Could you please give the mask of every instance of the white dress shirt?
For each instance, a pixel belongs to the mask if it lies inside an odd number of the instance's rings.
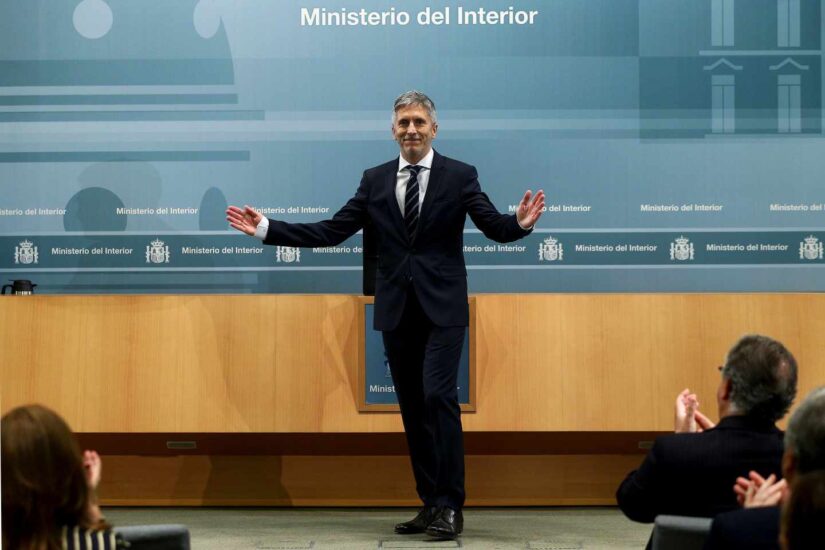
[[[405,204],[407,184],[411,176],[411,172],[405,168],[411,165],[401,154],[399,157],[399,168],[396,177],[396,185],[395,192],[398,204],[403,218],[405,214]],[[417,180],[419,187],[419,217],[428,185],[434,154],[432,147],[429,152],[416,165],[423,168],[418,174]]]

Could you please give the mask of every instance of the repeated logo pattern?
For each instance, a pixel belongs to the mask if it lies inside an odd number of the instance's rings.
[[[552,236],[545,238],[539,246],[539,260],[551,262],[558,261],[562,261],[564,252],[562,243]]]
[[[280,263],[280,262],[289,263],[295,263],[300,262],[301,254],[300,249],[295,247],[277,246],[276,249],[276,261]]]
[[[158,264],[169,263],[170,259],[170,255],[169,246],[159,239],[155,239],[151,244],[146,247],[146,263]]]
[[[39,260],[39,254],[37,246],[34,246],[32,242],[25,240],[15,247],[14,260],[15,264],[37,264]]]
[[[823,259],[823,243],[815,236],[812,235],[804,239],[804,241],[800,243],[800,247],[799,251],[800,259],[813,260]]]
[[[670,259],[680,261],[694,260],[694,246],[685,236],[680,236],[671,243],[670,250]]]

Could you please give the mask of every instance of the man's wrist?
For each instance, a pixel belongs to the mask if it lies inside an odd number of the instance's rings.
[[[269,223],[268,218],[264,216],[260,221],[257,226],[254,235],[257,239],[258,237],[261,241],[265,239],[268,231]]]

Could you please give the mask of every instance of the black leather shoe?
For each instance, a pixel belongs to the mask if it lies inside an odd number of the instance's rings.
[[[435,518],[425,530],[426,534],[440,540],[454,540],[463,530],[463,516],[461,511],[456,511],[448,507],[442,507]]]
[[[426,506],[421,508],[416,516],[412,520],[395,525],[395,533],[404,535],[411,534],[416,534],[423,533],[436,516],[439,509],[433,506],[431,507]]]

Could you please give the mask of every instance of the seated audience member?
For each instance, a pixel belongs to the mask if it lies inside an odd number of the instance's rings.
[[[822,529],[825,524],[825,471],[820,470],[813,472],[799,475],[793,482],[788,496],[782,508],[780,535],[781,546],[783,550],[820,550],[825,544],[825,534]]]
[[[710,517],[737,508],[737,499],[731,487],[735,480],[753,470],[763,475],[779,474],[783,448],[782,433],[774,424],[786,414],[795,396],[797,380],[797,366],[794,357],[781,343],[765,336],[749,335],[738,341],[728,353],[716,395],[720,420],[717,426],[699,411],[697,398],[686,389],[677,399],[675,435],[659,436],[638,470],[631,472],[617,490],[617,500],[620,508],[630,520],[652,523],[658,514]]]
[[[809,394],[792,415],[785,434],[785,449],[782,461],[782,472],[784,479],[778,480],[774,477],[763,478],[752,471],[748,479],[739,479],[735,487],[745,508],[715,516],[706,548],[714,550],[761,549],[779,549],[780,505],[789,498],[788,484],[795,486],[796,478],[805,475],[825,471],[825,387],[821,387]]]
[[[16,408],[5,414],[0,422],[2,493],[2,547],[17,550],[69,550],[92,549],[108,550],[122,546],[122,541],[110,530],[110,526],[105,522],[96,503],[95,490],[100,480],[101,462],[98,454],[90,450],[82,454],[67,424],[53,411],[38,405],[31,405]]]

